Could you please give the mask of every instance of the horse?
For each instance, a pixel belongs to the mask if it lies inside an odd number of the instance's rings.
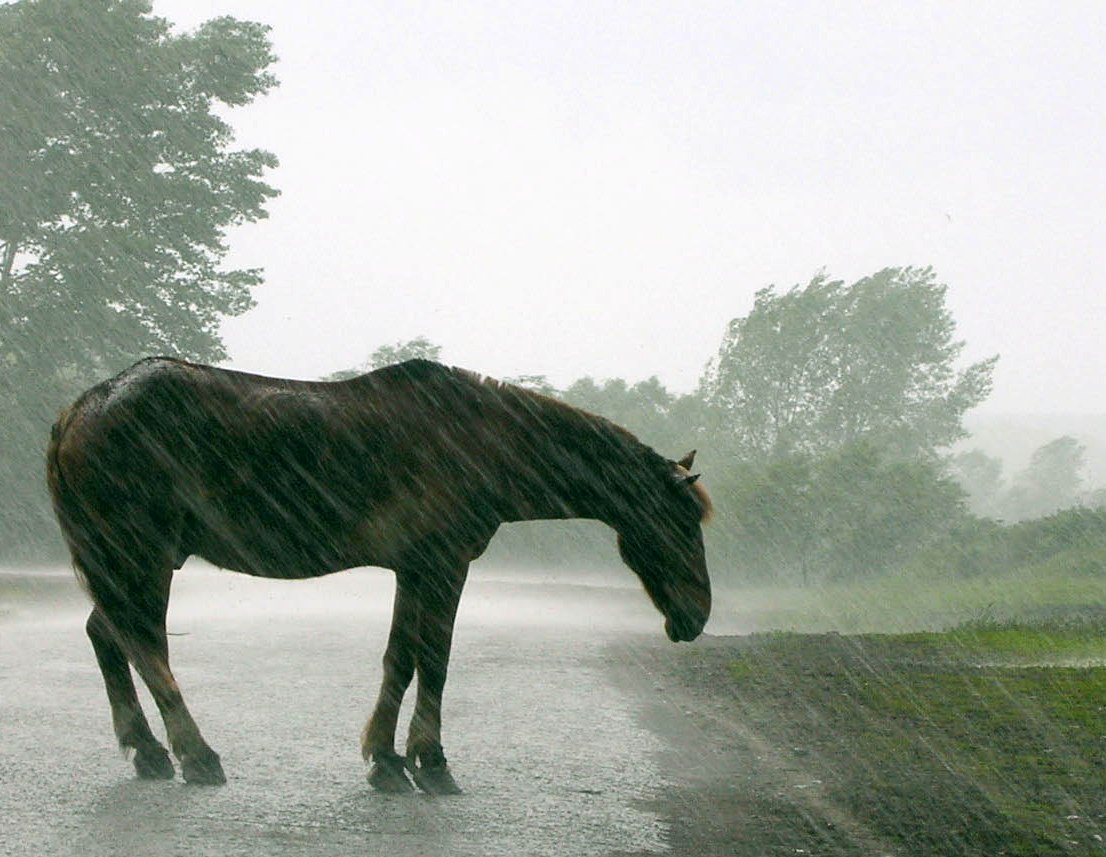
[[[141,778],[171,779],[176,771],[168,752],[153,734],[136,695],[130,664],[146,684],[162,715],[169,744],[187,783],[224,784],[221,757],[204,741],[170,669],[165,621],[173,573],[191,556],[256,577],[303,579],[361,566],[380,566],[395,571],[395,598],[379,696],[360,740],[371,786],[382,792],[458,793],[441,744],[441,705],[457,608],[470,562],[481,554],[501,523],[541,519],[595,518],[616,530],[619,553],[663,617],[672,642],[698,638],[711,612],[711,591],[700,526],[710,513],[710,499],[691,468],[694,452],[677,461],[665,459],[618,425],[539,393],[430,361],[412,360],[337,382],[285,380],[223,369],[165,357],[147,358],[83,393],[53,425],[47,453],[47,479],[53,506],[79,580],[94,604],[86,626],[107,692],[115,734]],[[417,672],[417,697],[403,757],[394,748],[400,704]]]

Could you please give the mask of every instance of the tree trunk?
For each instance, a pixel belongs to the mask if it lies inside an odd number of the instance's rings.
[[[17,248],[17,242],[13,239],[9,239],[3,243],[3,252],[2,261],[0,261],[0,294],[6,295],[11,293],[14,265]]]

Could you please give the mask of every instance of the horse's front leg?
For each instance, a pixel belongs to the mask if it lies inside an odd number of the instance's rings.
[[[444,568],[424,582],[416,662],[418,678],[418,694],[407,740],[407,760],[416,784],[425,792],[432,794],[456,794],[462,792],[448,769],[441,741],[441,716],[442,696],[446,680],[455,618],[468,567],[467,563],[455,568]]]
[[[393,793],[410,792],[412,787],[405,772],[405,760],[395,750],[395,735],[402,699],[414,675],[420,611],[417,577],[397,571],[395,598],[391,628],[383,662],[384,676],[379,696],[372,715],[362,733],[362,753],[365,761],[371,764],[369,782],[376,790]]]

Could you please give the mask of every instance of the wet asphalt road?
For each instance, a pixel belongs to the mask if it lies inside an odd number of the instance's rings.
[[[358,739],[378,688],[391,604],[392,578],[386,571],[364,570],[306,582],[261,581],[189,565],[175,582],[169,620],[172,667],[208,742],[221,754],[229,783],[223,787],[190,787],[182,782],[139,782],[115,743],[103,687],[83,627],[84,607],[76,598],[56,608],[25,607],[0,619],[0,854],[23,855],[353,855],[593,855],[665,852],[665,822],[649,810],[674,774],[661,760],[672,753],[662,733],[642,726],[649,688],[632,680],[635,640],[662,638],[661,619],[627,575],[617,587],[512,580],[508,575],[474,572],[462,602],[445,702],[443,742],[463,795],[451,798],[378,795],[367,786]],[[164,735],[154,707],[142,688],[144,705],[157,734]]]

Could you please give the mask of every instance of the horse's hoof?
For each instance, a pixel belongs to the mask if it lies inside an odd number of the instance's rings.
[[[410,793],[414,788],[406,775],[404,759],[396,753],[374,753],[372,757],[372,764],[368,777],[369,784],[377,791],[384,793],[397,794]]]
[[[447,766],[436,767],[416,767],[413,772],[413,778],[415,783],[424,793],[437,796],[462,794],[462,790],[456,782]]]
[[[226,777],[223,771],[218,754],[209,749],[194,754],[190,753],[181,757],[181,771],[186,783],[198,785],[221,785],[226,783]]]
[[[137,750],[133,762],[138,777],[142,779],[153,779],[168,780],[173,778],[175,774],[175,769],[167,751],[161,747]]]
[[[442,749],[438,747],[421,752],[409,751],[406,764],[418,788],[428,795],[455,795],[463,792],[451,775]]]

